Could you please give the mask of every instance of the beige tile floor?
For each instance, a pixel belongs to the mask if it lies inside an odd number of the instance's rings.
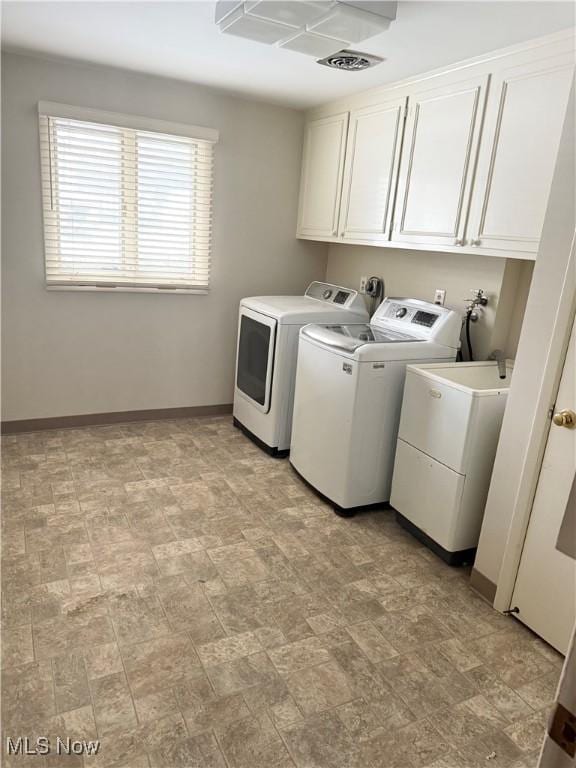
[[[535,764],[562,658],[512,619],[496,613],[468,588],[466,570],[449,568],[397,526],[388,509],[341,520],[293,475],[288,462],[269,458],[232,427],[229,416],[56,431],[6,437],[3,442],[3,744],[7,736],[99,738],[102,746],[97,757],[5,757],[4,765],[233,768],[527,768]]]

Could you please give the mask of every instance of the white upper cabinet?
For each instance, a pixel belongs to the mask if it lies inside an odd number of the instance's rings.
[[[391,224],[407,96],[351,112],[348,136],[340,217],[339,234],[343,240],[364,240],[373,241],[388,240]]]
[[[575,66],[574,34],[563,32],[481,58],[404,84],[391,85],[336,103],[330,116],[330,106],[318,108],[306,129],[299,213],[298,236],[313,239],[414,249],[472,253],[528,259],[536,259]]]
[[[303,159],[298,226],[298,234],[310,237],[332,237],[337,235],[347,132],[349,113],[347,112],[309,122],[306,127]]]
[[[574,68],[574,57],[572,53],[500,70],[493,78],[487,110],[483,144],[479,159],[468,230],[470,245],[482,248],[512,252],[533,257],[537,254]]]
[[[392,242],[444,246],[463,246],[466,221],[489,76],[484,74],[455,81],[440,87],[422,89],[410,94],[410,101],[400,173]]]

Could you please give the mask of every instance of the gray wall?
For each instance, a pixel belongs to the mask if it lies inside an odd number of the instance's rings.
[[[325,277],[326,246],[295,240],[303,115],[296,111],[241,99],[218,90],[82,63],[53,61],[7,53],[2,60],[3,340],[3,420],[226,403],[232,400],[238,301],[246,294],[301,293],[311,280]],[[45,291],[37,107],[39,99],[217,128],[221,132],[216,154],[214,240],[212,288],[208,296]]]
[[[481,313],[481,318],[473,327],[472,334],[475,358],[484,360],[494,348],[502,349],[508,357],[515,357],[519,331],[529,288],[533,262],[472,255],[392,249],[369,246],[338,245],[330,245],[327,269],[327,279],[332,282],[357,288],[361,276],[378,276],[384,278],[386,293],[391,296],[408,296],[433,302],[435,288],[446,289],[446,305],[463,313],[465,309],[464,299],[471,297],[470,289],[481,288],[489,295],[489,304]]]

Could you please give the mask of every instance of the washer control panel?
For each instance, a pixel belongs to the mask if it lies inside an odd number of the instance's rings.
[[[437,320],[439,316],[434,313],[419,310],[415,312],[411,322],[426,327],[431,328]]]
[[[431,328],[438,319],[440,315],[427,309],[420,309],[414,305],[401,303],[400,300],[389,299],[385,301],[377,311],[375,317],[384,318],[402,322],[404,324],[411,324]]]
[[[370,324],[383,331],[389,330],[399,333],[407,334],[417,339],[430,341],[453,348],[458,350],[460,344],[461,318],[458,313],[446,307],[411,298],[385,298],[371,318]]]

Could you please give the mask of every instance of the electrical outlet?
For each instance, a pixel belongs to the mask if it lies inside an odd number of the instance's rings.
[[[366,288],[368,280],[368,276],[361,276],[360,280],[359,289],[359,293],[361,294],[365,294],[366,292]]]
[[[434,299],[434,304],[438,305],[443,306],[445,301],[446,290],[444,289],[437,289],[435,290]]]

